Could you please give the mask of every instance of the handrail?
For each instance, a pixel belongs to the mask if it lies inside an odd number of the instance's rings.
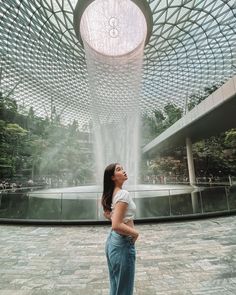
[[[2,192],[18,192],[28,189],[30,189],[31,191],[29,191],[26,193],[36,194],[40,194],[44,193],[51,194],[61,194],[67,193],[65,194],[76,193],[86,193],[84,194],[91,193],[97,193],[101,194],[104,192],[102,191],[67,191],[63,192],[60,190],[66,189],[68,188],[66,187],[58,188],[59,190],[57,191],[52,191],[54,192],[46,191],[47,192],[43,191],[46,190],[57,189],[55,188],[49,188],[35,187],[24,187],[26,188],[14,189],[8,189],[0,190],[0,194]],[[171,188],[151,189],[138,189],[134,190],[130,189],[127,191],[132,192],[148,192],[163,191],[167,191],[172,190],[170,191],[177,190],[175,191],[186,189],[186,187],[182,187],[184,188]],[[199,184],[193,185],[195,186],[188,185],[187,189],[195,189],[199,188],[210,189],[224,187],[229,187],[226,185],[213,186],[213,185],[205,187],[199,186]],[[32,190],[36,188],[37,189],[41,189],[43,190],[41,191],[32,191]]]
[[[12,190],[17,191],[31,189],[42,189],[42,186],[31,186],[29,187],[16,187],[5,189],[0,189],[0,194],[1,192],[10,191],[14,191]],[[43,189],[45,189],[44,187]]]

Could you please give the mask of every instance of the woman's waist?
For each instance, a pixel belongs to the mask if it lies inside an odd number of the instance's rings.
[[[125,239],[128,240],[129,238],[129,240],[133,238],[131,235],[126,235],[119,233],[113,229],[111,227],[110,234],[111,235],[112,235],[116,237],[118,237],[125,240]]]
[[[123,222],[127,225],[133,228],[134,228],[134,223],[133,218],[124,218]]]

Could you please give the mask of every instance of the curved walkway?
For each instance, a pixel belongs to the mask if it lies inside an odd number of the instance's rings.
[[[0,225],[0,295],[42,295],[46,294],[67,295],[73,294],[80,295],[108,295],[109,287],[109,281],[104,249],[104,244],[111,225],[69,226],[44,226]],[[208,294],[221,295],[235,294],[236,286],[236,216],[213,218],[187,221],[140,224],[135,225],[141,234],[136,243],[136,256],[135,295],[163,295]]]

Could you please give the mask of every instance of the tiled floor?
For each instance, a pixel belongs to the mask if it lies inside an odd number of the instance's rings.
[[[144,224],[134,224],[140,235],[136,243],[136,254],[135,295],[166,295],[209,294],[213,295],[230,294],[236,294],[236,216],[224,217],[186,221]],[[0,229],[0,295],[30,295],[59,294],[95,295],[100,294],[109,295],[109,280],[104,248],[105,241],[111,225],[69,226],[41,226],[5,225],[1,224]]]

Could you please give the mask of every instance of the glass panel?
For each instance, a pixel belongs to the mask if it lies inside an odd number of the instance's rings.
[[[181,194],[179,195],[171,196],[171,209],[172,215],[181,215],[192,214],[194,213],[194,209],[193,208],[194,204],[191,198],[191,194]],[[200,204],[200,197],[198,193],[195,193],[194,198],[198,199],[197,200],[197,204]],[[196,209],[195,213],[200,213],[200,206],[197,206],[197,211]]]
[[[0,218],[20,219],[24,219],[27,218],[28,208],[29,203],[28,200],[26,193],[22,192],[17,192],[13,193],[9,192],[2,192],[0,195]]]
[[[134,199],[137,209],[136,214],[136,218],[150,218],[160,216],[170,216],[169,197],[168,199],[169,194],[169,190],[167,189],[165,190],[160,190],[156,191],[150,190],[144,190],[136,192],[135,193],[135,199]]]
[[[231,186],[233,187],[229,187],[228,192],[228,198],[229,206],[230,210],[236,210],[236,186]]]
[[[62,204],[62,214],[61,218],[65,220],[96,220],[98,219],[97,204],[97,193],[91,192],[87,193],[81,192],[73,193],[69,192],[71,193],[63,193]]]
[[[209,188],[205,189],[201,192],[203,208],[203,212],[211,212],[228,210],[227,205],[227,201],[226,197],[225,188],[223,187],[218,187],[216,188]]]
[[[42,193],[43,194],[37,193],[30,193],[28,200],[28,210],[27,218],[30,219],[38,219],[51,220],[55,220],[60,219],[61,211],[61,193],[46,193],[48,194]]]

